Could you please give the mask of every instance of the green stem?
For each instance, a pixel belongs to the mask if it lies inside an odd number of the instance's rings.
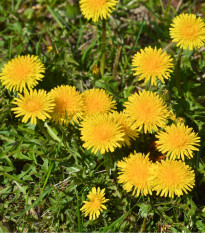
[[[105,52],[106,44],[106,21],[104,18],[102,21],[103,25],[102,32],[101,47],[101,55],[100,70],[101,75],[103,78],[105,65],[105,60],[106,50]]]
[[[111,169],[112,169],[114,165],[111,153],[107,152],[103,155],[104,159],[104,165],[108,174],[110,175]]]
[[[177,61],[175,69],[176,86],[178,91],[178,94],[181,90],[180,79],[180,72],[181,60],[183,49],[180,49],[180,51],[178,55]]]

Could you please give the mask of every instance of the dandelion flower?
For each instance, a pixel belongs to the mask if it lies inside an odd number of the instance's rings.
[[[90,200],[88,201],[83,201],[84,205],[83,206],[80,210],[85,213],[85,217],[89,215],[89,220],[94,220],[99,217],[100,213],[101,212],[105,209],[107,209],[107,207],[103,204],[105,203],[110,199],[105,199],[105,189],[100,190],[99,186],[96,190],[95,186],[89,193],[87,197]]]
[[[131,144],[130,142],[133,138],[133,140],[139,136],[137,129],[132,129],[132,121],[128,118],[127,117],[123,112],[118,113],[117,111],[112,112],[114,113],[110,113],[110,114],[114,121],[119,122],[123,129],[125,133],[124,139],[125,140],[119,143],[122,144],[124,147],[125,145],[130,146]]]
[[[13,59],[6,64],[5,64],[3,69],[2,67],[2,71],[0,74],[0,79],[2,83],[2,85],[6,87],[5,88],[10,90],[13,91],[17,91],[21,92],[26,89],[26,88],[31,89],[37,85],[40,80],[44,77],[43,73],[45,72],[45,68],[44,66],[38,58],[37,56],[31,55],[27,55],[25,56],[17,56],[19,57]]]
[[[203,18],[198,17],[198,18],[193,14],[185,14],[183,13],[178,16],[177,16],[173,19],[173,23],[171,25],[170,31],[170,35],[172,39],[172,41],[177,43],[177,44],[180,48],[185,49],[189,48],[191,50],[202,47],[205,41],[205,24],[202,19]]]
[[[84,109],[86,117],[87,116],[98,113],[107,113],[111,111],[116,108],[116,101],[111,99],[113,98],[107,94],[103,89],[91,89],[87,91],[84,91],[82,94],[85,109]]]
[[[167,119],[169,115],[169,112],[162,99],[155,93],[143,90],[143,91],[138,94],[136,93],[132,95],[128,98],[128,102],[124,103],[126,108],[124,112],[134,123],[133,126],[140,129],[137,130],[141,131],[142,127],[145,133],[150,132],[151,134],[153,130],[157,131],[159,127],[163,128],[166,124]]]
[[[183,195],[184,191],[187,195],[187,191],[190,191],[193,187],[195,183],[195,175],[193,170],[187,165],[183,162],[181,161],[167,160],[165,161],[163,160],[159,163],[158,161],[157,163],[152,165],[150,169],[150,181],[153,188],[153,190],[157,191],[157,195],[163,196],[167,197],[168,196],[172,198],[176,195],[179,196]]]
[[[12,109],[16,115],[16,117],[24,116],[23,117],[22,122],[26,123],[29,119],[31,120],[31,124],[37,124],[37,118],[45,122],[46,118],[50,118],[50,115],[53,110],[54,106],[53,98],[52,98],[43,90],[30,90],[30,93],[26,90],[24,94],[24,96],[20,94],[19,93],[19,98],[15,98],[14,104],[18,106]]]
[[[71,123],[75,122],[73,121],[78,122],[78,119],[82,117],[84,108],[83,106],[83,102],[81,94],[77,91],[75,87],[67,85],[62,85],[55,88],[50,91],[50,95],[54,98],[55,107],[53,112],[51,116],[52,116],[52,120],[59,123],[60,124],[68,124],[70,120]]]
[[[135,151],[133,155],[132,153],[127,157],[123,158],[123,160],[118,162],[117,166],[120,170],[118,180],[118,182],[123,184],[123,189],[127,191],[128,192],[132,190],[132,195],[136,195],[137,197],[141,194],[146,196],[148,194],[152,194],[152,190],[149,181],[149,167],[153,164],[149,160],[149,154],[145,155],[141,153],[136,153]]]
[[[52,51],[53,49],[53,47],[51,46],[47,46],[46,50],[47,52],[48,53]]]
[[[116,147],[121,147],[120,142],[124,140],[123,136],[124,138],[125,133],[124,133],[122,128],[119,123],[115,122],[110,115],[106,114],[96,114],[85,118],[81,123],[81,133],[82,137],[81,138],[84,142],[83,147],[88,149],[92,148],[92,152],[96,154],[99,150],[101,154],[103,154],[107,151],[109,151],[113,152]]]
[[[199,146],[200,138],[193,132],[192,131],[193,129],[186,126],[182,123],[177,123],[177,125],[173,124],[172,125],[165,128],[165,132],[160,132],[155,136],[159,139],[156,141],[157,147],[158,150],[163,153],[167,153],[167,156],[170,156],[170,159],[173,160],[180,158],[183,160],[185,159],[185,156],[189,158],[193,158],[193,151],[198,151],[199,149],[195,146]]]
[[[117,0],[80,0],[79,2],[81,11],[85,18],[90,19],[92,19],[93,22],[96,22],[100,19],[98,18],[105,19],[110,16],[110,14],[115,7],[117,3]]]
[[[149,46],[150,47],[146,47],[143,51],[142,49],[134,55],[132,62],[132,67],[135,67],[132,69],[135,73],[133,74],[139,76],[139,80],[145,80],[145,82],[151,81],[151,85],[157,85],[157,79],[161,80],[164,84],[164,79],[169,79],[170,77],[170,72],[174,72],[172,70],[173,65],[171,56],[166,53],[167,52],[162,52],[161,48],[157,50],[156,46],[154,49]]]

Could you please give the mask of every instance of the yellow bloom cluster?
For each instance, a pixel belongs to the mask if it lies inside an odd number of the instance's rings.
[[[157,92],[143,90],[130,95],[123,105],[124,111],[117,111],[117,102],[104,89],[92,89],[80,92],[74,86],[62,85],[54,88],[48,93],[44,90],[35,90],[35,86],[44,78],[45,67],[36,55],[19,56],[11,60],[1,69],[0,78],[3,86],[10,91],[15,91],[17,95],[12,104],[17,105],[11,109],[17,117],[22,117],[22,122],[29,122],[36,125],[38,120],[44,121],[48,119],[60,125],[77,124],[81,134],[80,138],[83,142],[83,147],[95,154],[113,152],[116,148],[131,147],[132,141],[136,141],[143,134],[155,134],[156,139],[155,144],[156,148],[167,159],[153,163],[149,154],[134,152],[116,163],[119,170],[118,181],[126,191],[136,196],[143,195],[151,195],[155,190],[157,195],[174,198],[174,195],[180,196],[192,189],[195,183],[195,172],[184,161],[193,157],[194,151],[198,151],[200,139],[195,132],[175,116],[163,99]],[[155,86],[161,81],[163,83],[170,78],[174,66],[172,57],[161,49],[149,47],[140,50],[133,56],[132,65],[134,73],[138,78]],[[191,14],[181,14],[174,19],[170,29],[170,35],[173,41],[182,49],[192,49],[201,47],[205,40],[205,25],[201,18]],[[80,6],[83,16],[96,22],[100,19],[106,19],[117,4],[117,0],[80,0]],[[92,219],[98,218],[101,212],[106,208],[105,190],[93,187],[88,196],[89,201],[85,201],[81,210]],[[170,126],[170,120],[175,121]]]
[[[195,175],[193,170],[187,165],[183,161],[169,160],[153,163],[149,159],[149,155],[134,152],[134,154],[131,153],[128,157],[123,158],[123,160],[118,162],[117,165],[120,171],[119,172],[118,181],[123,184],[123,188],[128,192],[132,190],[132,194],[137,196],[137,197],[141,194],[146,196],[148,194],[152,195],[153,190],[157,192],[157,195],[173,197],[175,195],[179,196],[183,195],[183,192],[187,193],[189,191],[193,188],[195,181]]]

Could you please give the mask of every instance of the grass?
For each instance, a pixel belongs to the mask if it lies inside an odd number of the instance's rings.
[[[203,20],[205,15],[205,4],[201,1],[187,1],[180,5],[164,5],[162,0],[158,1],[135,1],[121,0],[107,23],[105,71],[103,77],[93,71],[100,69],[101,50],[102,22],[94,23],[88,21],[81,15],[77,1],[38,0],[34,1],[24,0],[10,1],[2,0],[0,6],[0,68],[11,59],[19,55],[33,54],[39,56],[46,68],[45,78],[36,87],[49,91],[58,85],[65,84],[75,86],[80,92],[92,88],[103,88],[115,98],[119,112],[123,108],[123,104],[132,93],[145,88],[149,88],[158,92],[167,103],[186,124],[197,132],[201,138],[200,150],[194,153],[194,158],[186,162],[194,169],[196,176],[196,183],[192,192],[173,199],[161,197],[154,195],[145,197],[141,195],[137,198],[124,191],[117,181],[117,173],[116,162],[134,150],[146,153],[154,151],[151,146],[154,136],[150,134],[133,141],[129,148],[117,149],[104,160],[101,154],[95,155],[82,147],[78,127],[71,124],[67,127],[55,124],[49,121],[37,126],[22,123],[20,119],[15,117],[11,110],[12,100],[16,93],[11,93],[0,85],[0,226],[1,232],[84,232],[88,231],[117,232],[130,232],[145,231],[150,232],[167,231],[204,232],[205,214],[204,182],[205,166],[204,162],[205,146],[205,99],[204,95],[205,81],[205,47],[195,51],[183,50],[180,73],[182,91],[178,91],[174,74],[165,84],[160,84],[155,88],[147,86],[135,79],[131,70],[131,60],[134,53],[147,46],[156,46],[165,50],[173,57],[176,65],[179,49],[171,41],[169,34],[170,23],[178,13],[189,12],[202,16]],[[97,220],[89,220],[79,211],[91,187],[106,188],[106,198],[110,198],[106,209]],[[52,46],[52,50],[48,53],[47,46]]]

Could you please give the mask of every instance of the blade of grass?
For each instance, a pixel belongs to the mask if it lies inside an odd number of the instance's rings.
[[[8,47],[8,58],[12,58],[11,57],[12,43],[12,37],[10,37]]]
[[[22,212],[17,221],[17,222],[21,219],[23,215],[25,215],[27,211],[28,211],[32,208],[38,205],[38,204],[45,196],[51,192],[52,188],[49,188],[43,192],[33,203],[33,204],[29,206]]]
[[[188,13],[192,13],[192,9],[193,9],[196,3],[196,0],[194,0],[192,4],[191,3],[190,8],[188,12]]]
[[[51,14],[53,16],[55,20],[62,29],[66,28],[68,32],[69,30],[70,32],[70,28],[63,18],[55,11],[50,7],[48,5],[47,8]]]
[[[41,33],[39,41],[36,43],[36,56],[37,54],[40,58],[41,52],[41,43],[42,39],[42,35]]]
[[[48,6],[47,7],[47,8],[55,20],[61,28],[65,28],[64,27],[60,20],[58,16],[54,10]]]
[[[102,232],[107,232],[113,228],[114,226],[122,221],[129,215],[133,208],[134,209],[138,204],[137,202],[131,209],[115,221],[107,227],[104,228]]]
[[[76,50],[80,49],[79,48],[79,45],[81,41],[82,39],[83,41],[83,33],[84,27],[80,18],[80,28],[78,37],[76,45]]]
[[[23,0],[18,0],[14,8],[15,10],[16,11],[17,11],[20,5]]]
[[[147,8],[152,14],[155,18],[159,19],[159,16],[155,14],[155,12],[149,7],[144,3],[142,1],[141,4]]]
[[[78,228],[78,232],[82,232],[81,215],[80,217],[80,215],[79,200],[78,191],[76,191],[77,205],[77,214]]]
[[[51,172],[54,164],[52,161],[49,166],[46,178],[43,185],[42,191],[42,193],[47,183]]]
[[[145,24],[145,21],[142,21],[140,25],[140,27],[136,38],[131,50],[130,53],[128,60],[130,60],[130,58],[132,55],[134,51],[139,39],[142,32],[142,30]]]

